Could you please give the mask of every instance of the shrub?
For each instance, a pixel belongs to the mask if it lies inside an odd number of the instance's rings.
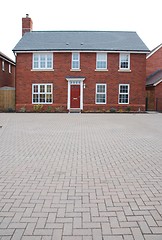
[[[13,112],[15,111],[11,108],[8,108],[7,111],[9,112]]]
[[[58,107],[56,107],[55,110],[55,112],[60,113],[65,111],[64,107],[62,106]]]
[[[129,105],[126,109],[127,112],[130,112],[131,111],[131,107]]]
[[[20,108],[19,112],[23,112],[22,113],[26,112],[26,107],[24,106]]]
[[[52,107],[50,106],[48,106],[46,112],[48,113],[52,111]]]
[[[114,108],[110,108],[110,112],[113,113],[117,112],[116,111],[116,109]]]
[[[119,109],[118,111],[119,113],[123,113],[123,109]]]
[[[35,112],[41,112],[41,111],[43,107],[43,105],[41,104],[37,104],[33,106],[34,113]]]

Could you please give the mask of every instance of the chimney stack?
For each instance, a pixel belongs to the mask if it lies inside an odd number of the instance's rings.
[[[27,13],[25,18],[22,18],[22,36],[27,32],[28,32],[32,31],[33,27],[33,22],[31,18],[29,17],[29,13],[28,15]]]

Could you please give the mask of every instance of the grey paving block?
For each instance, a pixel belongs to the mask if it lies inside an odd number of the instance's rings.
[[[161,178],[162,168],[161,164],[162,154],[162,114],[52,114],[28,113],[24,114],[14,113],[10,114],[0,113],[0,123],[3,122],[3,131],[0,131],[0,240],[56,240],[142,240],[162,240],[162,191]]]

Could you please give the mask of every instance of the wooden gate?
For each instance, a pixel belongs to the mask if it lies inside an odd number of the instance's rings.
[[[9,87],[4,87],[0,88],[0,111],[15,111],[15,88]]]

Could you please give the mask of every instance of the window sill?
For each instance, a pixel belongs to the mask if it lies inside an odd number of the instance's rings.
[[[54,69],[31,69],[31,71],[54,71]]]
[[[107,72],[109,70],[107,69],[95,69],[95,71],[100,71],[105,72],[103,71]]]
[[[105,105],[107,103],[97,103],[97,102],[94,104],[101,105]]]
[[[81,69],[70,69],[70,71],[81,71]]]
[[[52,104],[54,103],[50,103],[38,102],[36,103],[32,102],[33,105],[39,105],[37,104],[45,105],[46,104],[47,105]]]
[[[129,103],[117,103],[120,105],[129,105]]]
[[[131,72],[131,70],[129,69],[119,69],[118,72]]]

